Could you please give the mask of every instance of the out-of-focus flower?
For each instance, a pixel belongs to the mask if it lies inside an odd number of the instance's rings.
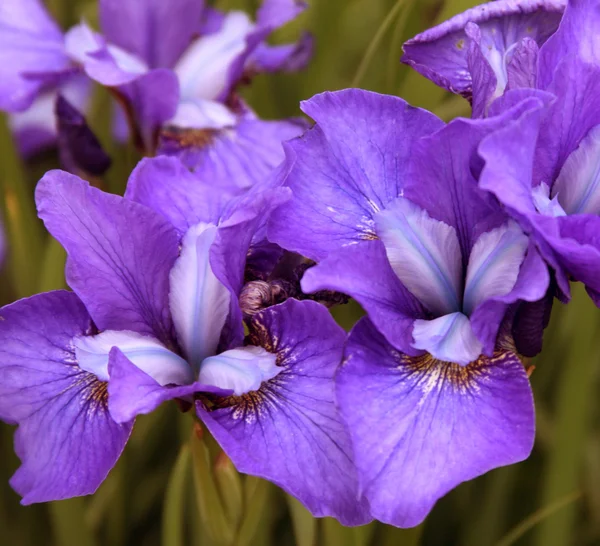
[[[239,299],[250,244],[265,215],[289,194],[269,181],[232,200],[222,196],[218,188],[202,183],[174,158],[146,159],[132,175],[126,198],[103,193],[74,176],[61,171],[51,171],[39,182],[36,195],[40,214],[50,232],[63,244],[68,254],[67,281],[75,293],[53,292],[18,302],[0,310],[0,417],[18,425],[17,450],[23,464],[11,482],[27,504],[94,492],[118,458],[137,414],[150,412],[162,402],[176,398],[196,403],[197,413],[240,470],[272,480],[305,503],[316,516],[331,515],[350,525],[370,520],[366,501],[357,502],[358,492],[347,434],[335,408],[333,376],[341,360],[345,335],[323,307],[313,302],[289,301],[257,313],[249,324],[250,336],[245,342]]]
[[[510,332],[513,305],[521,301],[539,301],[547,291],[549,272],[537,249],[495,200],[476,185],[482,162],[476,154],[482,139],[542,106],[538,99],[527,100],[497,117],[485,120],[457,119],[446,126],[428,112],[409,107],[402,99],[355,90],[320,95],[303,104],[303,110],[317,122],[304,136],[286,144],[287,168],[282,171],[285,184],[292,188],[293,198],[275,211],[269,226],[269,237],[284,247],[314,258],[319,264],[307,271],[301,283],[306,292],[327,289],[343,292],[358,300],[370,317],[353,330],[339,381],[338,399],[352,435],[361,486],[377,519],[400,526],[418,525],[439,497],[459,483],[495,467],[527,458],[533,444],[534,420],[531,394],[524,368],[517,355]],[[462,410],[478,417],[462,418]],[[365,403],[356,405],[358,391]]]

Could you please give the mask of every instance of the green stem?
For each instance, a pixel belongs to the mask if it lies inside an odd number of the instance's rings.
[[[184,546],[185,542],[184,537],[184,509],[191,457],[189,446],[184,445],[181,449],[174,467],[168,482],[163,509],[162,526],[162,546]]]
[[[267,503],[269,496],[270,483],[265,480],[251,476],[246,478],[246,503],[244,516],[235,542],[236,546],[251,546],[256,543],[253,541],[258,532],[259,528],[267,526],[268,509],[266,510]]]
[[[51,290],[62,289],[66,288],[65,276],[64,272],[66,259],[66,253],[62,246],[54,238],[50,237],[47,242],[44,255],[38,290],[41,292],[46,292]]]
[[[96,546],[96,541],[91,530],[86,524],[85,511],[85,500],[80,497],[62,501],[49,503],[49,509],[56,546]]]
[[[293,527],[296,546],[315,546],[317,539],[317,521],[297,499],[289,495],[286,495],[291,517]]]

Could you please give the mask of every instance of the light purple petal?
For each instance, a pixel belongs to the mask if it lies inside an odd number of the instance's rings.
[[[600,45],[598,41],[598,30],[600,23],[600,5],[594,0],[569,0],[558,30],[541,49],[539,62],[540,84],[542,88],[546,87],[553,79],[556,67],[560,65],[564,58],[577,57],[581,62],[600,65]]]
[[[100,20],[103,31],[109,41],[143,59],[153,68],[171,68],[188,45],[199,25],[204,7],[203,0],[175,0],[167,2],[160,0],[141,1],[137,0],[101,0],[99,5],[100,11]]]
[[[302,254],[312,259],[321,260],[330,252],[349,244],[354,244],[374,237],[373,216],[399,195],[406,180],[407,164],[418,138],[430,134],[444,125],[440,120],[428,112],[411,107],[401,99],[360,90],[351,89],[343,91],[322,93],[303,103],[302,109],[316,121],[317,125],[302,137],[289,143],[286,147],[288,173],[284,182],[293,190],[293,199],[274,213],[269,230],[269,239],[285,248]]]
[[[440,315],[460,310],[463,287],[462,255],[455,228],[431,218],[426,212],[400,196],[388,205],[386,209],[375,216],[376,231],[385,246],[388,259],[393,270],[405,287],[434,314]]]
[[[459,311],[430,320],[416,320],[413,329],[414,347],[427,352],[434,358],[446,362],[452,362],[465,366],[477,359],[482,351],[482,345],[475,335],[472,328],[468,317]]]
[[[163,387],[154,379],[130,361],[116,346],[110,353],[109,366],[110,380],[108,384],[109,401],[108,405],[111,416],[117,423],[128,422],[134,419],[137,415],[150,413],[164,402],[175,399],[183,399],[190,404],[192,395],[199,392],[212,394],[220,396],[230,396],[232,392],[196,382],[179,386],[168,385]]]
[[[409,65],[441,87],[469,98],[476,92],[469,65],[469,38],[465,30],[469,22],[477,25],[481,32],[481,51],[498,79],[506,82],[506,67],[519,43],[526,38],[533,39],[540,46],[555,32],[559,24],[566,2],[565,0],[499,0],[474,7],[433,28],[428,30],[405,43],[403,62]]]
[[[333,378],[341,360],[345,334],[335,323],[325,308],[313,302],[300,302],[290,299],[257,315],[251,326],[251,342],[275,354],[282,371],[273,379],[263,384],[261,389],[240,397],[233,397],[217,402],[212,411],[208,411],[198,402],[198,415],[240,471],[268,479],[299,499],[316,516],[334,516],[346,525],[364,524],[371,519],[367,505],[359,495],[347,432],[339,417],[335,404]]]
[[[532,394],[524,368],[515,354],[505,350],[498,351],[493,358],[483,358],[467,367],[437,361],[428,356],[409,358],[392,348],[367,320],[363,319],[351,333],[345,354],[346,360],[337,377],[337,398],[343,416],[351,433],[361,487],[370,502],[373,516],[383,522],[402,527],[413,527],[422,521],[439,498],[460,483],[476,477],[494,468],[524,460],[533,447],[535,422]]]
[[[5,0],[0,7],[0,110],[15,112],[27,109],[42,90],[50,83],[57,83],[60,76],[74,70],[65,51],[62,34],[58,26],[50,17],[40,0]]]
[[[168,305],[169,273],[178,255],[179,238],[174,228],[158,214],[143,206],[115,195],[103,193],[75,176],[61,171],[49,171],[38,184],[36,194],[39,214],[54,237],[60,241],[69,255],[66,272],[68,283],[85,303],[94,321],[101,330],[130,330],[153,336],[169,346],[172,339],[171,332],[172,325]]]
[[[22,503],[27,504],[57,500],[93,493],[106,477],[122,452],[131,430],[131,423],[120,425],[111,420],[107,407],[106,384],[78,367],[71,343],[73,336],[88,334],[92,328],[91,319],[80,301],[74,293],[60,291],[34,296],[0,309],[0,418],[19,425],[15,439],[15,449],[22,463],[11,481],[11,485],[23,498]]]
[[[463,310],[468,316],[475,310],[477,306],[487,299],[505,295],[510,292],[516,284],[520,268],[525,256],[529,242],[528,238],[515,223],[511,222],[481,235],[474,244],[468,263],[463,304]]]
[[[227,189],[216,185],[209,178],[202,178],[192,173],[176,158],[160,156],[153,158],[144,158],[135,168],[128,181],[125,197],[149,207],[166,218],[183,236],[191,226],[202,222],[217,224],[227,204],[234,197]]]
[[[190,228],[183,237],[180,254],[170,273],[170,289],[169,298],[170,308],[179,343],[189,363],[196,371],[204,359],[215,354],[230,310],[232,294],[216,277],[210,263],[211,248],[217,235],[217,226],[201,223]]]
[[[284,158],[283,142],[298,136],[305,130],[306,124],[301,120],[265,121],[246,116],[240,119],[236,127],[215,131],[180,131],[168,128],[163,131],[160,153],[177,157],[188,167],[196,171],[200,178],[216,187],[235,188],[246,189],[265,179]]]
[[[304,69],[310,61],[313,53],[314,45],[314,40],[312,35],[308,33],[304,33],[296,43],[273,46],[266,43],[260,43],[248,59],[246,63],[246,71],[258,73],[284,71],[291,72]]]
[[[232,390],[234,395],[240,396],[260,389],[262,383],[276,377],[283,369],[277,365],[276,355],[267,351],[263,347],[247,346],[229,350],[214,356],[210,356],[201,363],[198,379],[202,384],[211,385],[226,390]]]
[[[512,58],[508,64],[507,69],[507,89],[533,88],[537,87],[538,58],[539,52],[539,47],[536,41],[530,38],[524,38],[517,46],[514,51]]]
[[[109,355],[113,347],[117,347],[133,364],[150,376],[161,385],[181,385],[191,383],[194,377],[191,367],[187,362],[154,338],[146,336],[130,331],[105,330],[99,334],[75,337],[72,342],[77,361],[80,368],[93,374],[103,381],[109,381]]]
[[[356,299],[367,312],[373,322],[392,344],[404,352],[414,355],[422,353],[413,347],[413,338],[412,334],[414,319],[428,318],[426,311],[418,301],[401,283],[391,267],[386,255],[385,248],[381,241],[377,240],[345,248],[331,254],[316,266],[307,270],[302,280],[302,290],[307,293],[313,293],[322,290],[335,290],[346,294]]]

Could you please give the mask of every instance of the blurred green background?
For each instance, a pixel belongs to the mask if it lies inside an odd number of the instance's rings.
[[[600,313],[590,302],[579,285],[568,308],[556,303],[542,355],[534,360],[533,387],[536,399],[538,430],[534,453],[525,463],[496,470],[456,489],[439,502],[423,525],[408,531],[377,524],[349,530],[329,519],[315,520],[296,502],[267,482],[240,476],[209,438],[201,438],[193,430],[193,420],[172,405],[138,420],[132,439],[119,463],[95,496],[23,508],[7,481],[19,464],[12,447],[13,428],[0,424],[0,546],[157,546],[395,546],[485,546],[490,545],[583,546],[600,544],[600,455],[599,404],[593,393],[597,391],[600,360],[598,337]],[[249,103],[264,117],[277,118],[299,115],[298,102],[322,91],[356,86],[400,96],[447,119],[470,113],[465,101],[449,95],[399,63],[402,42],[426,28],[477,3],[470,0],[309,0],[310,8],[296,21],[276,34],[276,41],[289,41],[306,28],[316,36],[315,58],[303,73],[260,76],[243,92]],[[64,286],[62,249],[47,237],[34,213],[33,185],[47,169],[59,167],[55,154],[45,154],[24,164],[17,155],[4,117],[0,119],[0,205],[10,244],[10,256],[0,275],[0,305],[36,292]],[[118,148],[110,140],[110,98],[104,90],[96,91],[88,120],[115,161],[104,182],[111,191],[122,192],[128,173],[138,158],[132,148]],[[48,0],[48,5],[65,28],[83,18],[95,25],[96,4],[85,0]],[[351,305],[336,310],[336,318],[349,329],[361,311]],[[225,0],[215,3],[223,9],[241,8],[254,12],[259,0]]]

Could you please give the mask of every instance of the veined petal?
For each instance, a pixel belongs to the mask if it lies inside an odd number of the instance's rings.
[[[435,360],[428,356],[410,358],[391,347],[366,318],[362,319],[351,333],[345,354],[346,359],[336,378],[336,393],[341,412],[351,434],[361,487],[369,500],[373,516],[385,523],[403,527],[413,527],[423,520],[438,499],[460,483],[476,477],[494,468],[524,460],[533,447],[535,423],[532,394],[524,368],[515,354],[504,350],[497,351],[492,358],[482,358],[466,367]]]
[[[568,214],[600,214],[600,125],[595,125],[580,143],[577,149],[572,152],[566,160],[552,188],[552,196],[557,198],[564,211]]]
[[[200,365],[199,378],[200,383],[217,387],[226,390],[232,390],[237,397],[259,389],[262,383],[275,377],[283,370],[276,363],[276,356],[268,352],[262,347],[247,346],[229,350],[214,356],[207,357]]]
[[[103,381],[109,381],[109,355],[112,348],[116,347],[136,366],[150,376],[161,385],[184,385],[192,382],[194,378],[192,368],[186,361],[166,347],[156,339],[130,331],[120,331],[108,330],[94,336],[80,336],[73,339],[73,344],[78,365],[84,370],[94,374]]]
[[[15,438],[15,450],[23,463],[11,480],[12,485],[23,498],[22,503],[27,504],[57,500],[93,493],[105,478],[119,457],[131,432],[132,423],[116,424],[108,413],[106,384],[77,366],[72,344],[73,337],[90,333],[92,322],[84,306],[73,292],[57,291],[28,298],[0,309],[0,419],[19,425]]]
[[[268,479],[299,499],[316,516],[334,516],[346,525],[359,525],[371,520],[367,505],[359,494],[347,433],[336,409],[333,378],[341,359],[346,334],[335,323],[325,307],[313,302],[289,299],[284,303],[267,309],[254,316],[250,328],[252,345],[264,348],[275,356],[281,372],[271,380],[263,383],[259,391],[215,401],[210,411],[197,403],[198,415],[240,471]]]
[[[232,63],[246,48],[246,38],[255,26],[245,13],[235,11],[227,14],[219,31],[196,40],[185,52],[175,66],[175,71],[179,78],[182,99],[195,99],[216,100],[228,84],[228,72]]]
[[[178,249],[178,236],[176,230],[157,213],[133,201],[102,192],[77,177],[61,171],[49,171],[37,185],[36,198],[39,213],[49,231],[63,244],[68,254],[66,274],[68,283],[84,302],[99,330],[132,330],[155,337],[168,345],[171,340],[172,324],[168,307],[169,273],[177,257]]]
[[[217,226],[209,224],[199,223],[189,229],[183,238],[181,252],[170,274],[170,291],[169,298],[171,311],[179,341],[191,365],[197,368],[204,359],[215,354],[228,315],[231,295],[229,291],[215,276],[210,261],[210,251],[217,233]]]
[[[482,354],[482,345],[475,335],[468,317],[458,311],[432,320],[415,320],[413,329],[414,347],[426,351],[436,359],[446,362],[452,362],[465,366],[476,360]]]
[[[282,181],[293,190],[293,198],[273,214],[269,228],[269,239],[285,248],[318,261],[326,257],[328,253],[375,237],[373,215],[386,208],[388,203],[399,196],[406,182],[407,165],[419,138],[432,133],[444,125],[440,120],[428,112],[410,106],[400,98],[355,89],[334,92],[326,92],[302,103],[302,109],[316,121],[316,125],[302,136],[286,145],[286,168],[281,174]]]
[[[515,284],[530,240],[513,221],[505,225],[481,235],[474,245],[469,258],[463,303],[463,312],[468,316],[482,302],[493,297],[505,295],[511,291]]]
[[[400,196],[384,210],[375,216],[376,233],[384,243],[387,255],[393,270],[407,289],[433,313],[444,314],[459,310],[462,290],[462,255],[456,231],[453,227],[432,218],[426,212]]]
[[[556,195],[550,200],[550,189],[546,183],[543,182],[536,186],[531,191],[533,202],[537,211],[544,215],[554,217],[565,216],[566,213],[558,200],[558,195]]]

